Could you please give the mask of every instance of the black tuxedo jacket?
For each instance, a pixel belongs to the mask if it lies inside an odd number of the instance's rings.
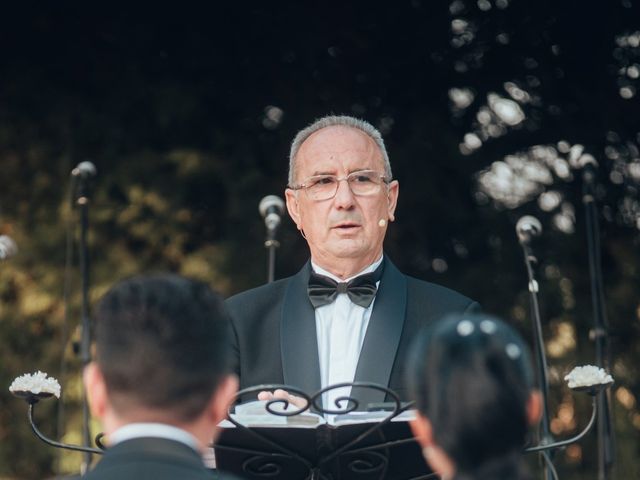
[[[229,480],[236,478],[220,474],[206,468],[199,454],[191,448],[183,443],[167,439],[150,437],[133,439],[121,442],[106,450],[102,458],[93,469],[83,476],[82,479],[91,480],[210,480],[216,479]]]
[[[283,383],[300,389],[310,395],[321,389],[314,309],[308,298],[307,287],[311,266],[308,261],[296,275],[235,295],[226,301],[232,319],[234,362],[235,371],[240,376],[240,389],[266,383]],[[465,312],[479,309],[477,303],[452,290],[404,275],[385,257],[384,269],[358,363],[354,381],[372,382],[388,387],[398,393],[403,400],[407,400],[403,383],[404,359],[411,342],[422,326],[452,312]],[[368,389],[360,393],[353,393],[363,408],[369,403],[385,401],[384,392]]]

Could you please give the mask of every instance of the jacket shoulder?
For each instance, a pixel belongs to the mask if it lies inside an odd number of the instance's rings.
[[[460,312],[460,313],[476,311],[480,309],[479,304],[475,301],[464,295],[454,290],[444,286],[407,276],[407,280],[408,296],[411,302],[418,305],[428,305],[431,307],[441,307],[452,312]]]
[[[264,309],[272,306],[283,298],[287,287],[292,277],[288,277],[276,281],[235,294],[225,300],[225,304],[232,317],[247,310]]]

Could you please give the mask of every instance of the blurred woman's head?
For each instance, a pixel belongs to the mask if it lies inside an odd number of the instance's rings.
[[[490,477],[517,478],[522,450],[526,442],[528,426],[539,419],[541,406],[540,397],[533,389],[533,376],[528,348],[517,333],[505,323],[489,315],[457,315],[448,317],[427,327],[416,340],[409,359],[407,382],[419,413],[412,426],[417,439],[423,447],[425,456],[433,469],[448,477],[455,473],[459,478]]]

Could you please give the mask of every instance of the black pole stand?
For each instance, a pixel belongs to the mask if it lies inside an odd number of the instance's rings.
[[[548,406],[548,375],[546,357],[544,350],[544,343],[537,293],[539,289],[533,270],[533,264],[538,262],[533,254],[527,240],[520,243],[523,249],[529,284],[528,289],[530,293],[531,311],[533,322],[535,345],[536,361],[540,377],[540,387],[542,395],[542,406],[541,433],[540,444],[543,445],[553,442],[553,438],[550,432],[550,424]],[[548,452],[544,450],[541,454],[546,465],[545,472],[545,479],[558,478],[553,466]]]
[[[80,215],[80,232],[79,255],[79,263],[81,274],[82,303],[81,310],[81,322],[82,322],[80,351],[82,367],[86,367],[91,360],[91,324],[89,314],[89,300],[88,296],[89,284],[89,260],[87,236],[89,223],[88,219],[89,213],[89,206],[88,179],[80,177],[77,178],[77,197],[75,202],[79,209]],[[82,394],[83,442],[84,447],[89,447],[91,444],[91,437],[89,419],[90,418],[86,388],[83,385]],[[84,474],[88,469],[92,460],[92,454],[88,451],[84,451],[83,460],[81,467],[81,473]]]
[[[597,208],[595,202],[595,167],[593,163],[587,163],[583,170],[583,195],[582,199],[585,207],[585,217],[593,314],[594,327],[589,334],[590,339],[595,342],[596,365],[610,372],[610,354],[608,332],[608,323],[606,315],[600,252],[600,235]],[[598,480],[607,480],[614,461],[615,452],[610,405],[610,390],[605,390],[597,394],[601,413],[598,417],[597,428],[598,462]]]
[[[275,275],[275,269],[276,249],[281,245],[276,239],[276,228],[267,228],[267,234],[266,239],[264,244],[266,249],[268,250],[267,271],[267,282],[270,283],[274,281]]]

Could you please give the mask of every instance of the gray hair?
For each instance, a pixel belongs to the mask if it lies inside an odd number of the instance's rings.
[[[388,156],[383,139],[379,131],[369,123],[363,120],[349,116],[338,116],[333,115],[320,118],[302,130],[297,133],[291,145],[289,160],[288,186],[294,185],[294,174],[296,157],[304,141],[314,133],[324,128],[332,126],[344,126],[357,129],[368,135],[376,144],[381,151],[384,167],[385,175],[389,181],[392,179],[392,172]]]

